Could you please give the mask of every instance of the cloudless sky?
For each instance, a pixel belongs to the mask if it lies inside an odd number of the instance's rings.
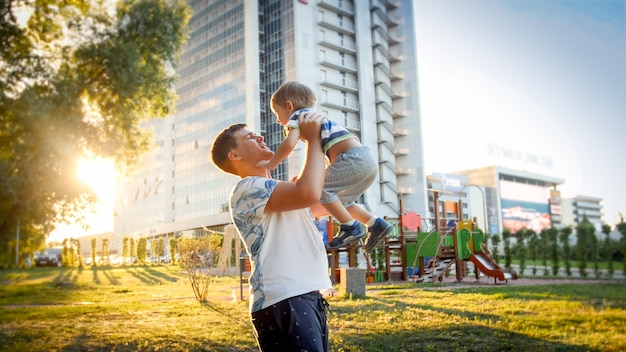
[[[626,71],[625,0],[415,0],[420,96],[427,173],[450,172],[497,164],[564,179],[565,184],[559,187],[564,198],[582,195],[603,198],[605,221],[611,225],[619,221],[618,211],[626,215]],[[541,165],[490,156],[487,150],[489,144],[551,161]],[[111,230],[106,226],[99,226],[102,221],[92,220],[90,233]],[[78,227],[62,227],[55,233],[82,232]]]
[[[609,0],[470,0],[415,0],[420,96],[427,174],[463,170],[496,164],[563,179],[565,183],[559,187],[564,198],[580,195],[603,198],[604,221],[612,225],[619,221],[618,211],[626,216],[626,68],[625,1]],[[536,157],[543,162],[536,163],[495,156],[487,152],[490,144]]]

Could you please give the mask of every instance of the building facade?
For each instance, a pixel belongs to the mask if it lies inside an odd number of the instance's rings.
[[[219,231],[230,222],[228,203],[230,191],[237,178],[219,171],[211,164],[209,152],[211,143],[216,134],[231,124],[243,122],[264,136],[269,147],[274,150],[283,139],[282,130],[269,108],[270,95],[286,80],[299,80],[315,89],[318,99],[317,110],[346,127],[378,156],[380,176],[359,202],[378,216],[398,217],[401,212],[409,210],[428,215],[421,124],[413,4],[411,0],[381,0],[361,1],[339,0],[269,0],[255,1],[233,0],[189,0],[193,15],[189,24],[190,36],[176,70],[178,77],[176,88],[179,97],[176,114],[166,119],[150,122],[155,134],[155,149],[145,157],[143,166],[132,176],[116,185],[115,232],[118,236],[192,235],[204,231]],[[302,161],[302,152],[297,150],[272,173],[277,179],[288,180],[299,171]]]
[[[552,227],[559,228],[561,224],[561,214],[554,214],[554,208],[550,206],[555,202],[553,198],[558,185],[563,184],[564,180],[557,178],[525,171],[511,169],[500,166],[489,166],[480,168],[455,172],[460,175],[465,175],[468,179],[468,186],[474,186],[483,190],[485,201],[487,220],[480,218],[479,225],[485,223],[488,229],[484,232],[492,234],[501,234],[505,229],[513,233],[523,228],[539,233],[544,229]]]
[[[594,197],[579,195],[573,198],[566,198],[562,200],[563,226],[570,226],[575,230],[585,217],[594,225],[597,234],[601,234],[603,222],[602,220],[603,212],[602,199]]]

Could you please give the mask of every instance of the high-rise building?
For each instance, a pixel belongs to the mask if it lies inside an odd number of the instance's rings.
[[[400,212],[409,210],[428,215],[420,112],[413,0],[373,0],[363,1],[341,0],[188,0],[193,12],[189,25],[190,36],[176,71],[179,76],[176,87],[179,97],[175,116],[153,122],[157,146],[145,159],[144,167],[121,187],[116,197],[115,233],[119,235],[149,236],[175,233],[179,234],[218,229],[229,222],[228,197],[236,178],[218,171],[210,162],[210,145],[215,135],[230,124],[242,122],[264,135],[270,148],[275,149],[283,139],[282,130],[269,108],[270,95],[286,80],[298,80],[312,87],[318,95],[317,110],[346,127],[378,156],[380,176],[359,202],[379,216],[399,217]],[[296,175],[301,166],[301,153],[295,152],[272,173],[276,178],[287,180]]]
[[[594,225],[597,234],[601,234],[603,222],[602,223],[603,207],[601,198],[579,195],[572,198],[567,198],[562,200],[562,210],[563,226],[570,226],[575,230],[578,226],[585,218]]]
[[[561,204],[556,200],[558,192],[557,187],[564,183],[563,179],[520,170],[512,169],[497,165],[493,165],[474,169],[454,172],[458,174],[467,176],[469,182],[465,187],[472,186],[482,189],[485,202],[487,219],[480,219],[479,224],[486,223],[488,227],[486,232],[492,234],[500,234],[505,230],[515,233],[520,229],[532,230],[539,234],[542,230],[553,227],[558,228],[561,223],[561,212],[556,210],[555,204]]]

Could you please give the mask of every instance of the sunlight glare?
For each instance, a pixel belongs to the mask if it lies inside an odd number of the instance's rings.
[[[98,158],[94,159],[88,159],[80,158],[77,173],[78,178],[90,185],[98,198],[98,202],[85,214],[88,227],[87,231],[77,224],[58,224],[57,229],[50,234],[48,241],[61,241],[65,238],[73,237],[75,238],[89,234],[93,234],[107,232],[113,230],[113,211],[115,180],[116,175],[113,161],[111,160]]]

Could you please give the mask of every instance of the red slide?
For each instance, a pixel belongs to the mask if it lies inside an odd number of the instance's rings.
[[[474,263],[479,270],[488,276],[494,277],[494,284],[496,279],[503,281],[507,281],[507,283],[510,278],[514,280],[518,278],[517,274],[513,271],[505,271],[498,266],[492,259],[488,254],[481,252],[475,252],[470,256],[470,260]]]

